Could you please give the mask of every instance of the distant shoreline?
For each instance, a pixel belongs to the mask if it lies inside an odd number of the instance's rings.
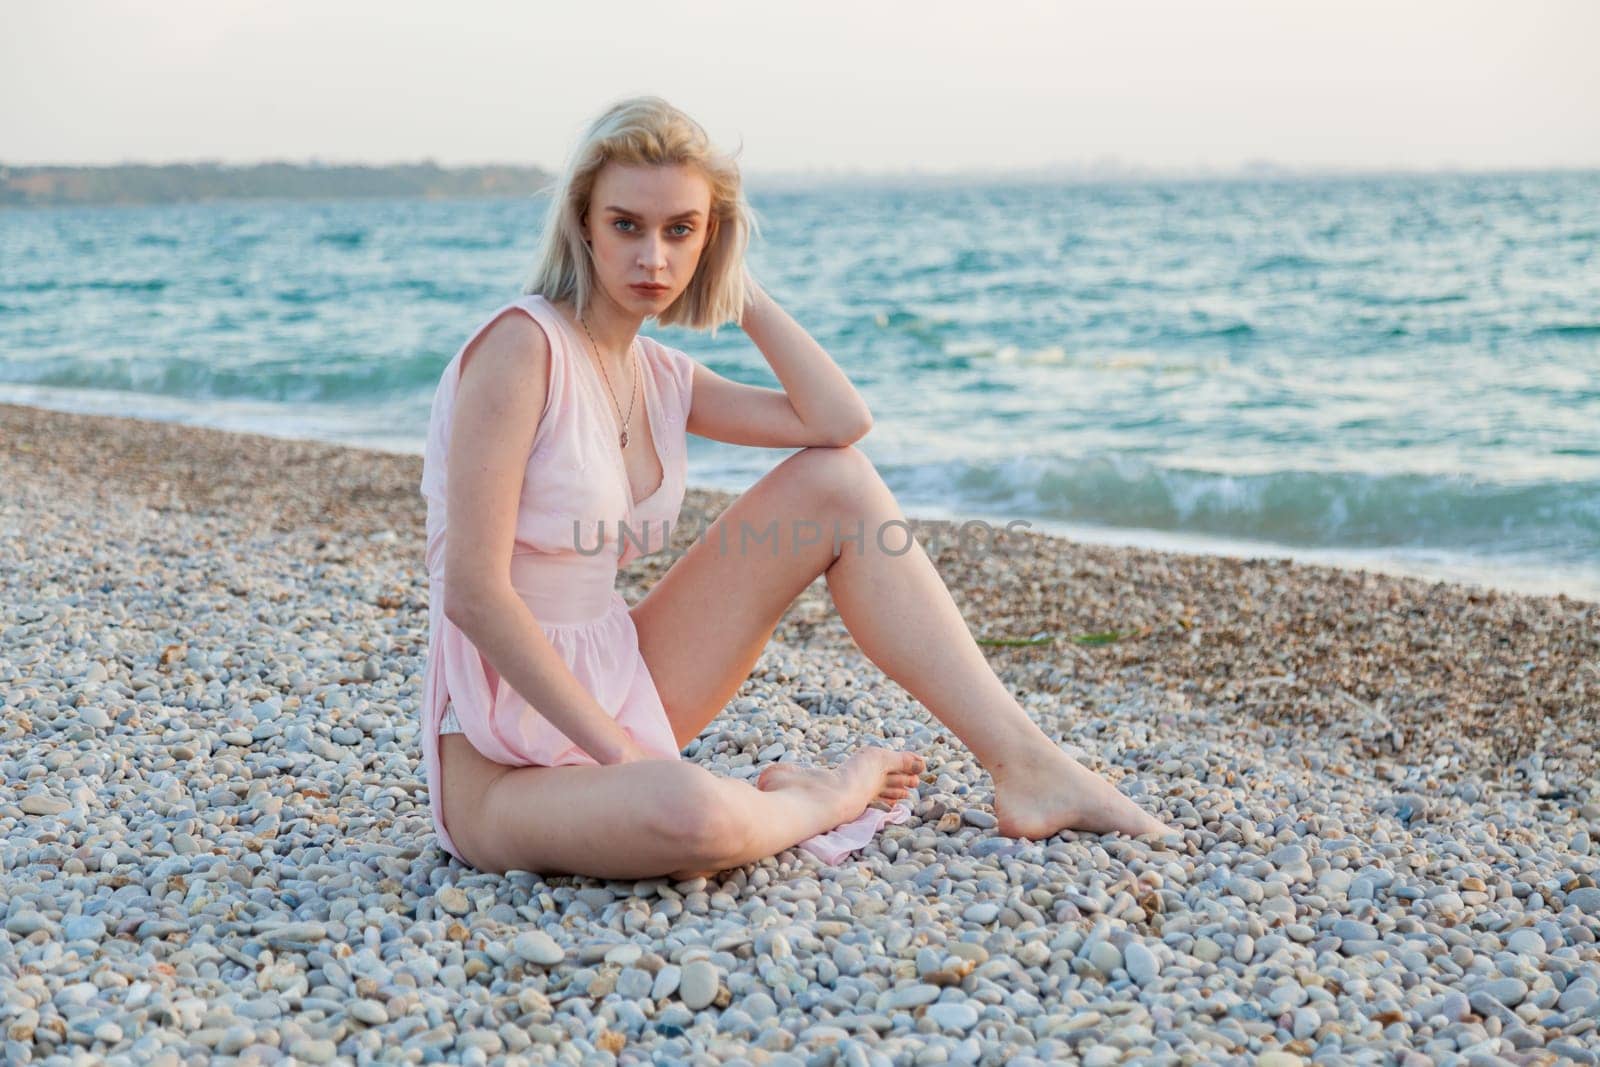
[[[0,165],[0,208],[141,205],[284,200],[346,200],[408,198],[447,199],[494,199],[536,196],[546,192],[554,176],[542,168],[514,163],[445,167],[429,161],[411,164],[339,164],[272,162],[237,164],[204,162],[100,165]],[[1161,168],[1105,163],[1078,166],[1013,168],[1001,171],[861,171],[835,170],[748,172],[744,177],[748,190],[779,192],[815,188],[933,188],[957,185],[1003,186],[1053,184],[1068,185],[1395,180],[1464,177],[1510,177],[1544,175],[1600,175],[1600,167],[1553,167],[1490,169],[1454,168],[1423,169],[1296,167],[1262,162],[1227,169]]]
[[[244,165],[212,163],[135,164],[107,166],[13,166],[0,163],[0,206],[17,207],[159,204],[275,199],[462,198],[535,196],[549,185],[552,174],[538,167],[508,165],[445,168],[431,162],[394,165],[331,165],[270,162]]]

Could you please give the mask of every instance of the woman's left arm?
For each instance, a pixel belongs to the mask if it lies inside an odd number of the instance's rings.
[[[738,324],[766,358],[784,388],[777,390],[734,382],[697,363],[694,372],[694,388],[687,428],[689,433],[733,443],[770,447],[839,446],[853,443],[870,430],[873,418],[864,400],[824,348],[751,278],[747,278],[747,300]]]

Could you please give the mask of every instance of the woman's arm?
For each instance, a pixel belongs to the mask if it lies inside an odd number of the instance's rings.
[[[489,327],[463,358],[449,442],[444,613],[467,637],[499,675],[565,735],[602,764],[629,762],[641,751],[574,676],[510,584],[509,569],[524,470],[545,402],[550,354],[548,339],[538,325],[519,312],[509,311]]]
[[[840,446],[852,443],[871,430],[871,411],[842,370],[808,332],[791,317],[751,278],[747,278],[749,294],[739,325],[765,357],[784,388],[778,390],[734,382],[696,363],[687,429],[692,434],[732,443],[768,447]]]

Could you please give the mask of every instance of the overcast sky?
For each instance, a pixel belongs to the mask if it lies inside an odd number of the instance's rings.
[[[340,0],[173,0],[4,4],[0,8],[0,161],[13,164],[263,160],[513,162],[557,167],[585,122],[615,98],[657,92],[695,116],[721,144],[737,147],[747,173],[809,171],[939,171],[1083,165],[1110,157],[1135,166],[1225,168],[1263,159],[1293,167],[1374,168],[1600,166],[1600,4],[1591,0],[1255,2],[877,2],[519,3]]]

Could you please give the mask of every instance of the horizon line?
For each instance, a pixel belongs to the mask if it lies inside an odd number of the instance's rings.
[[[1375,175],[1475,175],[1597,172],[1600,163],[1481,164],[1454,162],[1431,164],[1377,163],[1289,163],[1263,158],[1227,163],[1162,164],[1135,162],[1108,155],[1087,161],[1019,165],[938,168],[923,166],[877,167],[855,166],[740,168],[746,180],[958,180],[1019,178],[1329,177]],[[349,167],[377,169],[425,165],[447,172],[499,168],[527,169],[555,175],[558,171],[540,163],[505,161],[442,163],[434,157],[382,160],[339,160],[311,155],[297,158],[282,156],[240,161],[210,157],[158,160],[125,159],[115,162],[37,162],[0,159],[0,168],[67,169],[110,169],[136,167],[206,166],[221,169],[242,169],[273,165],[290,165],[308,169]]]

